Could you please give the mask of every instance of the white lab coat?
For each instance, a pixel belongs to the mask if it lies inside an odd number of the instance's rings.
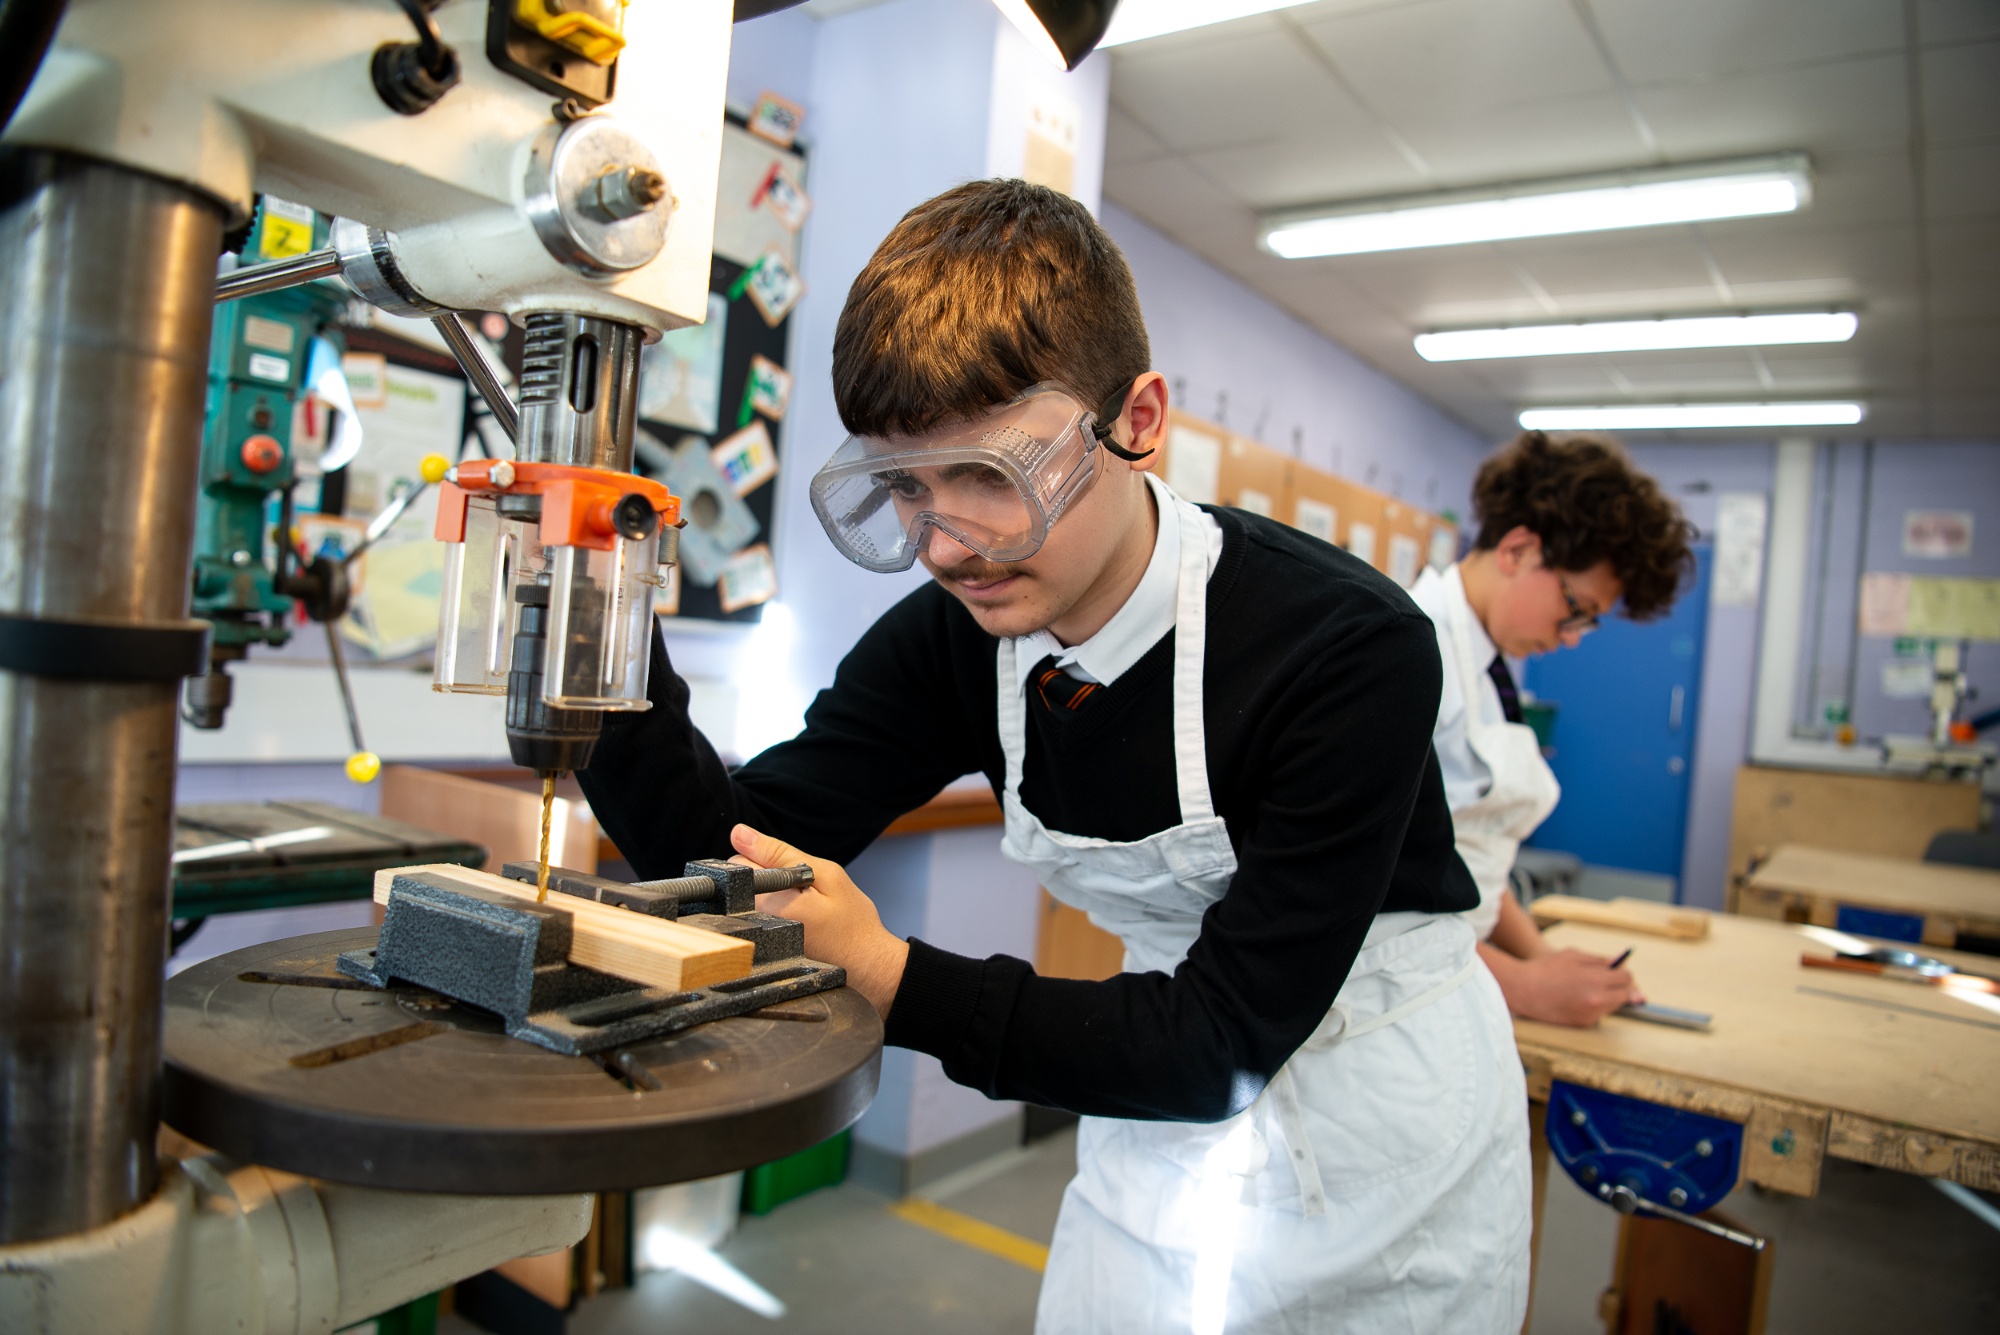
[[[1480,889],[1480,906],[1466,915],[1481,941],[1490,936],[1499,918],[1502,896],[1509,893],[1509,875],[1520,845],[1547,817],[1560,799],[1560,785],[1542,755],[1539,739],[1529,726],[1488,717],[1480,705],[1482,694],[1497,692],[1486,672],[1491,655],[1482,658],[1474,642],[1490,643],[1483,634],[1474,636],[1474,615],[1466,599],[1457,566],[1442,574],[1427,569],[1412,590],[1412,597],[1437,626],[1444,669],[1458,683],[1464,701],[1465,741],[1492,778],[1486,793],[1452,811],[1457,850]],[[1437,740],[1442,764],[1453,742],[1441,736]]]
[[[1084,1117],[1078,1135],[1078,1173],[1064,1196],[1038,1310],[1038,1335],[1113,1335],[1161,1332],[1517,1332],[1526,1312],[1530,1210],[1525,1088],[1503,1001],[1461,917],[1400,913],[1378,917],[1340,995],[1319,1027],[1245,1113],[1211,1125]],[[1198,935],[1202,912],[1225,892],[1237,866],[1223,820],[1214,813],[1207,777],[1202,701],[1208,551],[1195,510],[1150,476],[1163,521],[1182,525],[1174,675],[1175,746],[1182,824],[1135,842],[1116,842],[1047,830],[1019,800],[1027,715],[1011,640],[998,653],[999,726],[1006,760],[1004,852],[1037,871],[1051,894],[1124,939],[1127,971],[1174,970]]]

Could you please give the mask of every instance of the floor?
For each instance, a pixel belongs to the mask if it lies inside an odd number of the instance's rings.
[[[1024,1266],[891,1214],[892,1201],[854,1186],[817,1192],[743,1224],[719,1250],[723,1258],[784,1306],[783,1316],[766,1318],[678,1273],[647,1275],[635,1289],[605,1293],[575,1309],[569,1335],[852,1335],[1028,1335],[1041,1277]],[[1774,1239],[1777,1259],[1767,1335],[1922,1329],[1929,1335],[2000,1330],[2000,1233],[1919,1178],[1837,1162],[1828,1164],[1821,1195],[1810,1202],[1740,1190],[1723,1207],[1754,1230]],[[1553,1170],[1532,1335],[1601,1335],[1595,1305],[1610,1273],[1617,1218]],[[1049,1241],[1064,1183],[1074,1169],[1074,1136],[1066,1132],[934,1183],[924,1196],[949,1210],[1038,1244]],[[478,1335],[469,1323],[448,1316],[439,1328],[446,1335]]]

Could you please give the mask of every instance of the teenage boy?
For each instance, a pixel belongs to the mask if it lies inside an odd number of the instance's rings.
[[[1508,887],[1517,848],[1555,807],[1561,791],[1523,714],[1507,660],[1572,648],[1616,606],[1636,621],[1667,612],[1693,562],[1690,546],[1694,531],[1674,502],[1611,441],[1586,435],[1555,439],[1529,431],[1486,460],[1474,481],[1473,508],[1479,527],[1473,552],[1442,573],[1426,570],[1410,594],[1434,622],[1445,674],[1433,739],[1455,828],[1457,850],[1480,888],[1480,906],[1467,916],[1481,939],[1479,950],[1515,1015],[1585,1028],[1624,1004],[1643,1000],[1630,973],[1603,957],[1575,950],[1553,951]]]
[[[812,481],[812,504],[840,553],[875,571],[923,564],[934,578],[866,631],[807,714],[804,732],[729,772],[687,719],[688,692],[655,644],[652,711],[610,721],[583,784],[597,815],[642,876],[729,848],[761,866],[810,860],[817,882],[781,908],[806,924],[808,953],[839,965],[885,1016],[887,1042],[937,1056],[949,1077],[996,1097],[1079,1112],[1078,1174],[1066,1193],[1040,1301],[1040,1332],[1391,1330],[1517,1332],[1525,1309],[1529,1187],[1524,1085],[1503,1002],[1463,917],[1478,895],[1457,854],[1430,738],[1441,678],[1432,625],[1398,587],[1347,554],[1257,516],[1187,504],[1152,475],[1169,407],[1124,258],[1080,204],[1022,181],[979,181],[951,190],[905,216],[853,284],[835,334],[834,395],[851,437]],[[1005,808],[1004,852],[1125,942],[1125,973],[1101,982],[1044,978],[1018,958],[972,959],[891,935],[841,867],[904,812],[975,771],[990,781]]]

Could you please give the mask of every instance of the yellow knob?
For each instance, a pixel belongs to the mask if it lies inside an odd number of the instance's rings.
[[[434,485],[444,480],[450,469],[450,462],[440,455],[431,454],[425,456],[420,463],[420,475],[425,483]]]
[[[376,779],[382,769],[382,762],[379,756],[372,752],[360,751],[351,755],[345,763],[345,771],[350,780],[358,784],[367,784]]]

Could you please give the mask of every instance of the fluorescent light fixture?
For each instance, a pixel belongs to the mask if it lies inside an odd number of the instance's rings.
[[[1109,29],[1097,46],[1108,47],[1296,6],[1313,0],[1120,0]]]
[[[1259,243],[1281,258],[1298,258],[1366,253],[1786,213],[1805,207],[1811,199],[1810,166],[1804,153],[1789,153],[1767,157],[1514,184],[1481,190],[1451,191],[1265,214]]]
[[[1523,410],[1518,419],[1522,428],[1530,430],[1631,430],[1840,425],[1854,425],[1866,415],[1862,404],[1854,402],[1813,402],[1809,403],[1660,404],[1548,408]]]
[[[1418,335],[1413,342],[1420,357],[1432,362],[1677,349],[1844,342],[1854,337],[1859,319],[1851,312],[1672,318],[1637,321],[1615,321],[1436,332]]]

